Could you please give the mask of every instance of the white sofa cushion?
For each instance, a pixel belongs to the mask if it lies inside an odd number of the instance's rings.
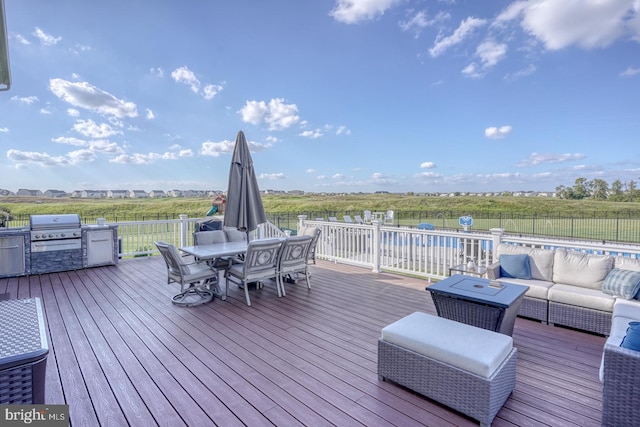
[[[553,280],[554,250],[543,249],[539,248],[532,248],[529,254],[530,258],[530,265],[532,278],[535,279],[545,281],[551,281]]]
[[[640,259],[620,256],[616,256],[614,259],[614,267],[616,268],[635,271],[640,271]]]
[[[554,284],[553,282],[540,280],[530,279],[504,278],[499,278],[498,281],[508,283],[512,283],[530,287],[525,294],[528,297],[542,299],[546,300],[548,297],[549,290]]]
[[[529,265],[532,279],[547,281],[552,281],[553,275],[554,251],[552,250],[501,243],[497,246],[495,260],[499,260],[500,255],[506,255],[525,254],[529,255]]]
[[[613,267],[613,257],[606,255],[594,255],[558,249],[555,253],[553,268],[553,282],[560,284],[564,284],[593,289],[601,290],[601,286],[607,275]]]
[[[549,300],[554,302],[608,312],[612,312],[615,299],[613,296],[605,294],[599,289],[595,289],[563,284],[556,284],[549,289]]]
[[[490,377],[508,356],[512,350],[513,344],[512,338],[506,335],[420,312],[415,312],[383,328],[381,335],[383,340],[439,361],[444,362],[468,372],[484,377]]]
[[[615,346],[620,346],[625,335],[629,322],[640,320],[640,301],[636,300],[632,300],[616,299],[613,310],[610,335],[605,343]],[[604,358],[603,356],[601,363],[599,374],[600,380],[602,383],[604,377],[603,364]]]

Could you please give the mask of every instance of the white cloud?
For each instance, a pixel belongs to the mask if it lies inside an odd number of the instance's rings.
[[[225,140],[221,142],[217,142],[207,141],[201,144],[200,155],[217,157],[223,154],[232,154],[235,146],[235,141]],[[271,143],[259,143],[252,141],[247,141],[251,153],[263,151],[271,147]]]
[[[208,84],[203,88],[202,95],[206,100],[209,100],[216,96],[219,92],[223,90],[223,86],[219,85]]]
[[[304,171],[307,173],[315,173],[316,171],[316,170],[312,168],[309,168]]]
[[[58,143],[63,144],[67,144],[77,146],[86,146],[88,145],[86,140],[81,139],[73,137],[56,137],[58,138],[53,138],[52,141]]]
[[[525,31],[542,42],[548,50],[557,50],[575,45],[585,49],[600,48],[606,47],[621,38],[627,37],[640,41],[640,29],[638,11],[640,7],[637,0],[621,0],[613,1],[591,0],[521,0],[513,3],[502,12],[496,20],[497,25],[512,20],[521,19],[520,24]]]
[[[148,120],[152,120],[155,119],[155,116],[152,110],[148,109],[146,109],[146,117]]]
[[[171,73],[171,77],[178,83],[185,84],[189,86],[194,93],[198,93],[200,86],[200,82],[193,72],[185,66],[178,68]]]
[[[429,19],[426,11],[418,11],[413,16],[409,16],[407,20],[399,22],[399,25],[402,31],[410,31],[414,33],[415,38],[419,37],[421,33],[425,28],[433,26],[450,18],[450,14],[446,12],[439,12],[433,19]]]
[[[40,100],[38,98],[37,96],[20,97],[16,96],[11,96],[11,100],[20,102],[21,103],[25,104],[30,105]]]
[[[436,164],[433,162],[427,161],[420,164],[420,168],[427,169],[431,169],[436,167]]]
[[[129,164],[140,165],[151,164],[158,160],[163,158],[167,159],[171,159],[172,155],[168,153],[162,155],[155,153],[142,154],[140,153],[130,154],[122,154],[111,159],[110,162],[120,164]]]
[[[429,52],[432,57],[436,57],[442,54],[449,48],[462,42],[474,32],[478,28],[485,25],[487,21],[486,20],[473,17],[468,17],[460,23],[459,27],[450,36],[444,37],[441,34],[437,37],[433,47],[429,49]]]
[[[97,124],[92,120],[77,120],[73,127],[74,130],[83,135],[92,139],[107,138],[114,135],[123,133],[114,129],[106,123]]]
[[[346,126],[342,125],[338,127],[338,128],[336,131],[336,135],[343,135],[341,134],[349,135],[351,134],[351,130],[349,130]]]
[[[24,45],[30,45],[31,43],[30,41],[23,36],[19,34],[15,34],[17,35],[13,36],[18,42]]]
[[[269,174],[265,173],[261,173],[258,177],[261,179],[270,180],[274,180],[285,179],[285,177],[284,173],[273,173]]]
[[[70,152],[68,154],[69,159],[72,164],[86,163],[94,161],[97,157],[96,153],[89,149],[83,149]]]
[[[21,151],[19,150],[11,149],[7,151],[7,158],[21,164],[36,164],[42,166],[66,166],[71,164],[71,161],[67,158],[63,156],[51,156],[46,153]]]
[[[304,131],[299,134],[299,136],[306,137],[313,139],[315,139],[319,138],[323,136],[323,132],[319,129],[315,129],[317,130],[310,130]]]
[[[69,49],[71,52],[77,55],[82,54],[80,53],[86,52],[91,50],[91,47],[89,46],[78,44],[77,43],[74,47]]]
[[[488,40],[489,41],[485,41],[478,46],[476,50],[476,55],[479,57],[484,68],[492,67],[505,57],[507,50],[507,46],[503,44]]]
[[[68,108],[67,111],[67,115],[68,115],[72,117],[78,117],[80,114],[79,110],[71,108]]]
[[[51,46],[56,44],[62,40],[62,37],[55,37],[51,35],[46,33],[38,27],[36,27],[33,33],[34,36],[40,40],[41,44],[42,44],[46,46]]]
[[[485,129],[484,133],[486,138],[493,139],[501,139],[508,135],[512,132],[512,127],[508,125],[504,126],[499,127],[501,128],[495,127],[490,127]]]
[[[0,127],[0,132],[4,133],[9,132],[9,128],[4,127]]]
[[[156,68],[152,67],[150,70],[150,74],[157,77],[161,78],[164,77],[164,69],[161,67]]]
[[[422,172],[414,175],[415,178],[423,180],[436,180],[442,178],[443,176],[442,174],[434,172]]]
[[[50,79],[50,90],[57,96],[64,101],[74,106],[115,118],[134,117],[138,116],[136,104],[132,102],[128,102],[118,99],[111,94],[95,87],[87,82],[71,82],[58,78]]]
[[[551,164],[583,159],[587,156],[583,155],[585,154],[577,153],[553,154],[549,153],[536,153],[534,152],[527,158],[523,160],[517,164],[518,167],[522,167],[535,166],[535,165],[551,163]]]
[[[536,72],[537,68],[535,65],[531,64],[525,68],[515,72],[505,75],[505,80],[516,80],[516,79],[530,75]]]
[[[93,151],[111,155],[118,155],[124,153],[124,149],[117,144],[118,143],[111,142],[107,140],[93,140],[88,143],[89,148]]]
[[[263,123],[268,125],[269,130],[283,130],[297,123],[300,119],[297,114],[299,108],[294,104],[285,104],[283,99],[271,99],[268,104],[263,101],[247,101],[245,105],[240,111],[243,122],[250,123],[256,125]]]
[[[402,2],[402,0],[337,0],[336,5],[329,15],[333,17],[337,21],[348,24],[353,24],[365,20],[372,20],[381,15],[390,8]]]
[[[40,111],[41,114],[48,115],[52,114],[52,113],[49,109],[45,108],[41,108]]]
[[[215,142],[207,141],[201,144],[200,155],[217,157],[223,154],[232,154],[235,146],[235,141],[230,141],[226,140],[221,142]]]
[[[640,67],[636,68],[630,67],[629,66],[626,70],[621,73],[620,72],[620,76],[625,77],[636,76],[634,75],[640,74]]]
[[[204,85],[204,86],[200,92],[201,83],[194,73],[185,66],[178,68],[171,73],[171,77],[178,83],[188,85],[194,93],[199,93],[204,99],[209,100],[215,97],[219,92],[223,90],[223,86],[219,85],[209,84]],[[151,73],[160,77],[163,75],[162,69],[157,69],[152,68]]]

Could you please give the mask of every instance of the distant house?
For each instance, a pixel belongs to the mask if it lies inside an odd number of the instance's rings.
[[[149,197],[154,198],[163,198],[167,197],[167,195],[165,191],[161,190],[153,190],[149,192]]]
[[[42,191],[38,190],[23,189],[19,189],[17,193],[15,194],[18,196],[43,196],[43,195]]]
[[[170,197],[182,197],[182,192],[179,190],[173,189],[175,190],[170,190],[167,192],[167,196]]]
[[[106,191],[98,190],[84,190],[80,192],[80,197],[85,198],[95,199],[102,198],[106,197]]]
[[[143,190],[129,190],[128,195],[129,198],[148,198],[149,196],[149,194]]]
[[[2,189],[0,189],[0,196],[9,196],[14,195],[14,193],[8,190]]]
[[[184,197],[198,197],[202,194],[201,193],[200,191],[192,190],[184,190],[181,195]]]
[[[44,192],[44,195],[47,197],[67,197],[69,194],[63,191],[59,190],[53,190],[49,189]]]
[[[126,198],[127,196],[127,191],[125,190],[108,190],[107,193],[107,197],[110,198],[116,199],[117,198]]]

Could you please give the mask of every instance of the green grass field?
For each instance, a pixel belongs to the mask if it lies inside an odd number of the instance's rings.
[[[532,234],[594,239],[599,240],[640,241],[640,203],[596,201],[592,200],[566,200],[538,197],[432,197],[392,194],[350,194],[329,196],[319,195],[290,196],[282,195],[264,195],[263,202],[269,219],[281,228],[296,229],[297,215],[306,214],[310,218],[335,216],[341,220],[343,215],[361,215],[364,210],[378,211],[395,210],[396,216],[395,225],[412,226],[425,222],[433,224],[437,227],[457,229],[459,215],[472,215],[475,221],[472,229],[483,230],[499,227],[511,233]],[[180,213],[193,217],[204,217],[211,206],[211,199],[197,198],[133,199],[101,200],[11,197],[0,199],[0,210],[27,221],[29,214],[78,213],[87,223],[104,216],[109,221],[120,221],[166,219],[176,219]]]

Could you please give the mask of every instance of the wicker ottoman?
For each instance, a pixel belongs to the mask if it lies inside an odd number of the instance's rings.
[[[482,426],[489,426],[515,387],[516,360],[517,352],[510,336],[423,313],[416,312],[384,328],[378,343],[378,374],[381,380],[388,379],[430,398],[479,421]]]
[[[48,349],[42,306],[39,298],[0,300],[0,404],[45,404],[45,378]]]

